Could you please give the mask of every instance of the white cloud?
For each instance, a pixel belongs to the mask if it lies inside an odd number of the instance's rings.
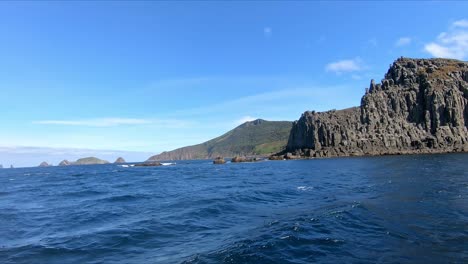
[[[250,116],[245,116],[235,121],[234,124],[237,125],[243,124],[243,123],[256,120],[257,118]]]
[[[412,39],[409,37],[402,37],[398,39],[395,44],[398,48],[399,47],[403,46],[408,45],[412,42]]]
[[[107,127],[123,125],[135,125],[148,124],[153,123],[149,120],[142,119],[126,118],[98,118],[94,119],[72,120],[48,120],[34,121],[33,124],[54,125],[79,126],[102,127]]]
[[[448,31],[440,33],[435,41],[429,43],[424,46],[424,50],[430,54],[435,57],[440,57],[458,59],[462,60],[468,58],[468,20],[460,20],[453,23]]]
[[[451,25],[454,27],[468,27],[468,19],[464,19],[456,21]]]
[[[34,121],[33,124],[50,125],[76,126],[95,127],[111,127],[127,125],[156,125],[164,127],[184,127],[189,125],[189,122],[181,120],[168,120],[148,119],[126,118],[96,118],[94,119],[68,120],[46,120]]]
[[[360,58],[357,58],[353,59],[349,59],[332,62],[326,65],[326,68],[325,68],[327,72],[334,72],[338,74],[345,72],[353,72],[363,70],[362,60]]]
[[[263,30],[264,36],[267,37],[271,37],[273,33],[273,31],[271,27],[265,27]]]
[[[354,74],[351,76],[352,79],[357,80],[361,80],[364,78],[360,75]]]

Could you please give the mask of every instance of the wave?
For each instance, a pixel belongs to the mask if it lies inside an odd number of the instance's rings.
[[[133,164],[129,164],[131,165],[117,165],[124,168],[134,167],[136,165]]]

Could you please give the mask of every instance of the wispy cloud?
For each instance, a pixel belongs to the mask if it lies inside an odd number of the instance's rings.
[[[344,96],[345,91],[349,91],[351,87],[345,86],[320,86],[311,84],[303,86],[287,88],[278,90],[250,95],[210,105],[182,110],[172,113],[177,116],[182,115],[187,118],[189,116],[200,116],[209,117],[211,113],[222,113],[226,116],[235,116],[236,113],[252,118],[256,116],[260,118],[268,119],[269,116],[273,115],[281,119],[288,120],[292,120],[296,118],[306,109],[325,110],[335,107],[349,107],[360,101],[355,100],[348,95]],[[333,106],[327,106],[333,103]],[[360,96],[355,97],[360,99]]]
[[[95,119],[69,120],[46,120],[34,121],[33,124],[52,125],[78,126],[101,127],[108,127],[124,125],[136,125],[149,124],[153,122],[145,119],[125,118],[97,118]]]
[[[363,63],[361,59],[358,57],[354,59],[347,59],[334,62],[332,62],[326,65],[325,70],[328,72],[333,72],[339,74],[346,72],[351,72],[360,71],[364,69]]]
[[[234,125],[239,125],[244,123],[247,122],[256,120],[257,118],[250,116],[245,116],[239,119],[235,120]]]
[[[378,40],[376,38],[372,38],[368,40],[368,44],[374,47],[378,46]]]
[[[430,54],[435,57],[440,57],[458,59],[462,60],[468,58],[468,20],[464,19],[453,22],[447,32],[440,33],[435,41],[429,43],[424,46],[424,50]]]
[[[354,80],[361,80],[364,78],[362,76],[357,74],[353,74],[352,76],[351,74],[351,78]]]
[[[33,121],[33,124],[48,125],[76,126],[97,127],[111,127],[120,126],[143,125],[157,125],[167,127],[183,127],[188,125],[187,121],[181,120],[176,120],[148,119],[126,118],[96,118],[92,119],[68,120],[45,120]]]
[[[264,27],[263,32],[265,37],[271,37],[273,33],[273,29],[270,27]]]
[[[400,38],[396,41],[395,46],[399,47],[404,46],[411,44],[412,40],[410,37],[402,37]]]
[[[461,19],[463,20],[459,20],[452,23],[452,27],[468,27],[468,19]]]

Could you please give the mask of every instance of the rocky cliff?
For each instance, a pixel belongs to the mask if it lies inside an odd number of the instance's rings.
[[[382,81],[377,84],[372,80],[363,97],[360,106],[337,111],[318,112],[312,111],[305,112],[297,122],[293,123],[286,150],[279,154],[289,158],[370,155],[459,152],[468,151],[468,63],[456,60],[442,59],[418,59],[400,58],[393,63]]]

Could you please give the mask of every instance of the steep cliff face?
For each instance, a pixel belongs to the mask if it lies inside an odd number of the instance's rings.
[[[392,154],[455,152],[468,151],[468,62],[445,59],[418,59],[400,58],[393,63],[381,83],[377,84],[372,80],[370,85],[361,101],[361,106],[338,111],[318,112],[306,112],[293,125],[286,150],[288,157],[309,157]]]

